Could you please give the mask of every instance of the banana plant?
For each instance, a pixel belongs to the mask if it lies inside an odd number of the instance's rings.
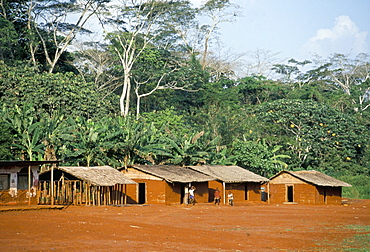
[[[65,142],[63,146],[60,150],[61,155],[63,156],[66,163],[74,165],[84,165],[88,166],[93,165],[106,165],[103,149],[101,147],[101,131],[100,126],[95,124],[93,121],[78,117],[74,119],[70,117],[67,120],[67,126],[69,133],[70,131],[69,137],[65,138]]]
[[[185,135],[181,137],[177,137],[172,135],[168,138],[168,142],[171,149],[171,156],[168,160],[167,163],[178,165],[182,165],[182,166],[186,165],[207,164],[210,158],[210,152],[215,146],[209,143],[205,143],[199,140],[206,134],[203,130],[199,132],[195,132],[191,135]]]
[[[23,160],[27,159],[31,161],[38,160],[42,160],[42,155],[44,152],[44,144],[42,143],[43,135],[41,128],[41,123],[36,121],[35,117],[32,114],[34,113],[34,109],[31,104],[29,104],[22,107],[15,106],[14,110],[7,109],[5,118],[4,118],[7,123],[14,132],[14,140],[12,144],[12,150],[19,151],[20,155],[17,157]]]

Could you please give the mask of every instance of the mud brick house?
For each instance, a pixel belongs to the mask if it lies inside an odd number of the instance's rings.
[[[188,167],[197,171],[215,178],[215,180],[210,181],[208,185],[209,187],[209,200],[211,203],[214,199],[214,193],[217,187],[220,191],[222,196],[221,202],[226,204],[227,200],[226,200],[228,192],[231,191],[234,196],[234,203],[244,203],[250,201],[259,201],[263,200],[262,194],[264,193],[264,188],[263,184],[269,181],[267,178],[261,176],[241,167],[237,166],[206,165],[199,166],[190,166]]]
[[[351,187],[351,185],[314,170],[305,170],[301,171],[282,171],[270,178],[270,181],[268,185],[269,191],[269,202],[275,204],[313,204],[317,205],[328,204],[334,204],[339,205],[342,201],[342,187]]]
[[[122,205],[127,203],[127,187],[128,185],[136,187],[137,183],[127,177],[116,169],[109,166],[81,167],[70,166],[62,166],[46,171],[40,174],[39,179],[38,200],[39,204],[58,204],[67,205],[71,204],[78,205]]]
[[[179,204],[186,203],[185,188],[191,186],[196,186],[195,195],[196,202],[201,203],[207,203],[209,198],[208,193],[208,182],[214,179],[209,176],[186,167],[166,165],[132,165],[125,168],[120,169],[122,173],[133,180],[138,183],[138,190],[136,193],[137,201],[131,203],[148,204]]]
[[[39,171],[41,166],[57,164],[61,161],[0,161],[0,204],[32,204],[36,203],[36,195],[39,178]]]

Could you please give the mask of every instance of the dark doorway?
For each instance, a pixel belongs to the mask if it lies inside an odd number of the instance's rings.
[[[294,199],[293,194],[293,186],[287,186],[287,202],[291,202],[295,201],[292,199]]]
[[[323,194],[324,198],[324,204],[327,204],[327,189],[328,188],[324,187],[324,196]]]
[[[246,183],[245,182],[244,187],[245,196],[244,200],[248,200],[248,184]]]
[[[180,204],[183,204],[187,202],[184,202],[185,200],[185,186],[187,185],[182,183],[180,187],[181,192],[180,195]]]
[[[139,196],[138,194],[138,204],[142,204],[146,203],[146,184],[144,183],[139,183],[138,192]]]

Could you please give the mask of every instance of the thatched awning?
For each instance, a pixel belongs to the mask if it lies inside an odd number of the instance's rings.
[[[127,177],[116,169],[109,166],[82,167],[80,166],[61,166],[55,169],[57,169],[70,174],[77,178],[81,180],[89,183],[96,186],[113,186],[117,184],[135,184],[137,183]],[[49,170],[43,173],[44,174],[50,172],[52,172]]]
[[[269,179],[256,174],[248,170],[238,166],[233,166],[211,165],[202,165],[200,166],[188,166],[190,168],[215,178],[218,180],[228,183],[232,183],[253,182],[268,182]]]
[[[134,168],[141,171],[163,179],[171,183],[174,182],[186,183],[197,182],[204,182],[214,180],[214,178],[186,167],[177,166],[169,165],[131,165],[128,167]]]
[[[353,186],[347,183],[336,179],[320,172],[313,170],[303,170],[301,171],[282,171],[277,174],[271,178],[269,179],[271,180],[276,177],[283,173],[287,173],[295,177],[307,182],[318,186],[339,187],[349,187]]]

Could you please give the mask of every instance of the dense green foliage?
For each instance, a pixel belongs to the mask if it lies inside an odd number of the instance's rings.
[[[215,65],[207,65],[200,48],[209,42],[195,35],[191,39],[199,42],[192,44],[183,37],[201,26],[195,22],[195,17],[201,9],[190,9],[188,1],[171,1],[172,7],[170,12],[165,7],[167,1],[156,2],[146,5],[123,8],[121,13],[138,13],[151,19],[140,29],[130,31],[126,23],[117,19],[113,21],[119,28],[106,36],[105,44],[100,44],[99,48],[69,52],[65,51],[48,63],[46,54],[57,50],[56,44],[52,44],[46,27],[25,18],[27,10],[23,8],[19,14],[25,19],[4,15],[0,19],[0,90],[1,111],[0,118],[0,159],[46,160],[59,159],[68,165],[108,165],[120,167],[130,164],[165,164],[188,165],[207,164],[238,165],[264,176],[268,177],[283,169],[314,169],[353,184],[353,188],[345,189],[345,196],[368,199],[370,194],[367,184],[370,173],[369,161],[370,155],[368,143],[370,122],[369,81],[368,77],[369,57],[361,54],[354,61],[342,55],[334,55],[305,72],[301,72],[300,67],[309,63],[289,60],[287,64],[274,65],[274,70],[283,77],[279,80],[253,75],[235,79],[232,69],[216,69]],[[13,6],[18,6],[19,2],[8,2],[3,11],[9,14]],[[227,6],[228,1],[224,0],[213,8]],[[207,1],[207,11],[218,1]],[[41,50],[40,44],[44,39],[47,50]],[[64,23],[66,32],[72,27]],[[121,112],[123,106],[128,114]],[[64,41],[62,36],[56,40]]]

